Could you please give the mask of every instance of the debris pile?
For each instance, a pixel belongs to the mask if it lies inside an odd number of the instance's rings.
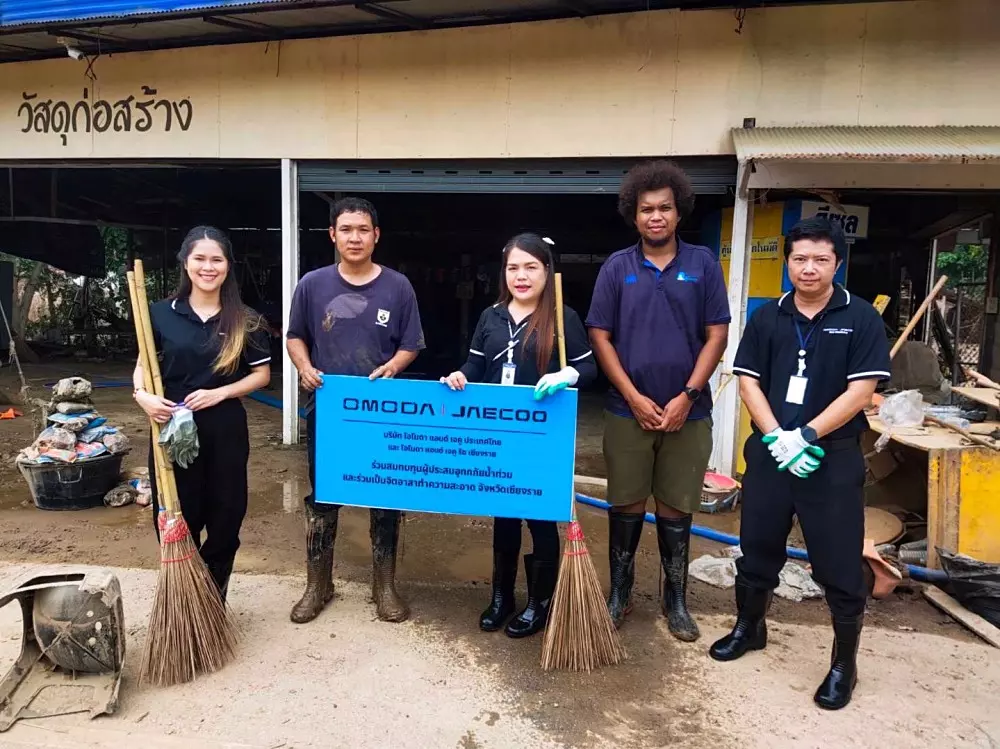
[[[62,379],[54,386],[52,400],[42,406],[47,426],[38,436],[32,445],[20,451],[16,460],[21,464],[68,463],[84,462],[107,454],[119,455],[129,452],[129,439],[116,428],[107,424],[107,420],[97,412],[91,400],[92,386],[88,380],[78,377]]]

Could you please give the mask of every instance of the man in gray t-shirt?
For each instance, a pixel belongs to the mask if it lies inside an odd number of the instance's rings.
[[[332,206],[330,235],[340,253],[340,262],[305,274],[295,289],[287,332],[287,350],[299,373],[302,387],[311,393],[321,386],[323,373],[377,378],[394,377],[408,367],[425,346],[415,294],[408,280],[403,275],[374,263],[371,257],[379,237],[378,216],[373,205],[364,199],[344,198]],[[307,586],[302,599],[292,608],[291,621],[302,623],[313,620],[333,597],[332,564],[340,505],[317,504],[312,493],[304,499],[307,522]],[[372,509],[370,527],[373,555],[373,594],[379,619],[397,622],[406,620],[410,611],[394,587],[395,563],[401,517],[400,511]],[[307,421],[310,480],[315,492],[315,413],[310,405]]]

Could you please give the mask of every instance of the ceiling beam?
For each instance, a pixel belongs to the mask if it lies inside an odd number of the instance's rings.
[[[398,22],[410,28],[420,30],[425,30],[429,28],[431,24],[424,20],[403,12],[374,3],[368,2],[358,2],[354,7],[358,10],[383,19]]]
[[[269,38],[274,38],[280,35],[281,31],[272,26],[254,21],[244,20],[237,20],[221,16],[207,16],[202,17],[203,22],[220,27],[243,31]]]
[[[593,8],[588,5],[584,0],[558,0],[558,4],[572,11],[580,17],[586,17],[593,14],[595,12]]]
[[[120,45],[124,45],[128,43],[125,39],[101,33],[95,34],[88,33],[73,29],[68,30],[62,29],[54,29],[47,32],[50,37],[62,37],[100,46],[105,44]]]

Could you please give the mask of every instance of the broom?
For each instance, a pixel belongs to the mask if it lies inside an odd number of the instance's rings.
[[[180,510],[172,464],[159,442],[160,426],[151,419],[152,441],[159,504],[158,523],[161,547],[161,566],[140,669],[140,682],[164,686],[192,681],[198,672],[215,672],[235,657],[237,630],[222,601],[217,587],[198,551]],[[162,396],[164,392],[153,337],[142,262],[136,259],[134,272],[127,273],[128,282],[146,391]]]
[[[577,520],[574,496],[572,520],[568,527],[565,547],[548,622],[544,633],[541,663],[543,670],[564,669],[589,672],[598,667],[620,663],[627,655],[607,609],[601,585],[592,559],[585,544],[583,531]],[[557,337],[560,366],[567,367],[561,274],[554,274],[555,285]]]

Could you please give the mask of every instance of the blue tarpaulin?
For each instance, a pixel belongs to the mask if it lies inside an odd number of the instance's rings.
[[[262,5],[281,0],[159,0],[146,0],[142,3],[135,0],[0,0],[0,26],[15,26],[96,19],[103,19],[188,11],[224,7]]]

